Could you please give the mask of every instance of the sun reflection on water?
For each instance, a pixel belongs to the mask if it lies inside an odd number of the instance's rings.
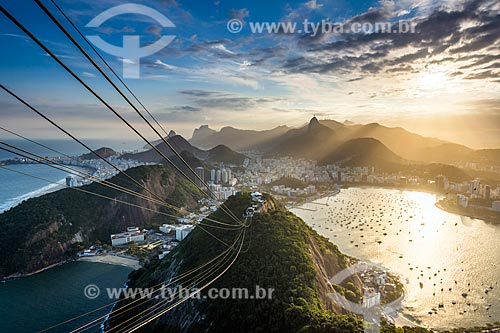
[[[500,272],[497,265],[500,260],[500,227],[445,212],[435,207],[436,195],[427,193],[371,188],[350,188],[335,196],[318,200],[328,205],[305,204],[306,208],[316,210],[310,211],[297,209],[293,211],[320,233],[327,237],[345,253],[359,258],[376,262],[399,274],[406,287],[405,311],[421,321],[425,325],[436,328],[483,325],[488,322],[492,323],[500,320]]]

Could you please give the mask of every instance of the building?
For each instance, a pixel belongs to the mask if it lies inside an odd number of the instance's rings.
[[[435,182],[437,190],[438,189],[447,189],[448,185],[448,181],[446,177],[442,175],[439,175],[435,177]]]
[[[223,169],[221,172],[221,179],[224,184],[227,184],[229,180],[228,173],[226,169]]]
[[[197,177],[195,179],[195,184],[199,187],[205,186],[204,185],[204,180],[205,182],[204,173],[204,168],[202,167],[196,167],[195,172]]]
[[[457,206],[465,208],[468,207],[468,199],[465,195],[461,194],[458,194],[457,197]]]
[[[364,290],[364,293],[362,305],[363,308],[371,308],[373,307],[381,304],[381,294],[378,292],[373,288],[368,288]]]
[[[484,188],[484,198],[488,200],[491,199],[491,187],[487,185]]]
[[[67,176],[66,179],[66,187],[73,187],[74,185],[74,180],[72,176]]]
[[[498,212],[500,212],[500,201],[494,201],[492,204],[492,210]]]
[[[217,181],[216,180],[216,173],[215,169],[211,169],[210,176],[210,180],[213,182]]]
[[[184,225],[176,227],[176,239],[179,241],[181,241],[186,238],[189,233],[193,230],[195,226],[193,225]]]
[[[128,227],[126,232],[118,233],[119,234],[114,234],[110,235],[111,239],[112,246],[117,246],[126,244],[132,242],[140,242],[145,240],[145,233],[139,230],[139,228],[135,227]]]
[[[172,225],[167,224],[163,224],[163,225],[159,227],[159,230],[164,233],[167,234],[168,234],[174,230],[175,230],[176,227]]]
[[[480,192],[480,179],[473,179],[475,180],[471,181],[470,188],[471,197],[473,197],[475,198],[479,196]]]

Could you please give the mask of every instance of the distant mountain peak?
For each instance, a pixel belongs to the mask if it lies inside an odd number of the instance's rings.
[[[205,141],[209,136],[217,132],[209,127],[209,125],[201,125],[198,129],[194,129],[194,131],[191,140]]]
[[[316,126],[320,124],[318,119],[314,116],[313,119],[312,117],[309,123],[309,126],[310,128]]]
[[[107,158],[114,156],[116,156],[118,153],[112,149],[107,147],[103,147],[93,151],[96,153],[93,153],[93,152],[81,155],[80,158],[84,160],[99,159],[100,157]]]

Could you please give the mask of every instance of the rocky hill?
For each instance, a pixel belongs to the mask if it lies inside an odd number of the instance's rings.
[[[256,286],[273,289],[272,296],[263,298],[249,297],[242,299],[209,299],[206,290],[182,303],[141,328],[136,332],[345,332],[360,333],[364,331],[362,319],[343,312],[342,308],[331,301],[331,297],[341,295],[354,301],[360,298],[361,282],[357,275],[350,276],[340,285],[331,285],[328,280],[356,260],[342,254],[337,247],[308,227],[300,218],[289,212],[269,196],[265,196],[266,202],[260,215],[255,215],[246,231],[240,254],[232,266],[209,288],[234,290],[246,288],[252,296]],[[208,262],[228,248],[221,241],[231,244],[239,235],[239,231],[210,230],[220,241],[203,231],[197,228],[168,256],[132,273],[129,282],[130,287],[150,288],[174,279],[191,270]],[[114,310],[107,325],[109,329],[132,329],[134,322],[145,322],[153,306],[155,314],[175,303],[151,297],[147,301],[131,304],[132,300],[122,300]],[[250,194],[241,194],[231,197],[225,204],[239,217],[251,202]],[[199,275],[197,279],[185,279],[181,286],[190,290],[201,287],[204,281]],[[387,324],[383,332],[416,332],[427,333],[427,330],[399,329]],[[223,266],[211,265],[210,269],[214,275],[221,271]],[[212,217],[229,222],[225,215],[218,211]]]
[[[175,135],[168,138],[167,142],[181,155],[185,154],[199,161],[189,165],[193,168],[200,165],[200,161],[217,162],[221,162],[229,164],[235,164],[240,165],[245,160],[246,156],[236,152],[224,145],[219,145],[209,150],[202,150],[192,145],[180,135]],[[122,155],[122,158],[144,162],[163,163],[167,163],[161,155],[156,150],[152,149],[137,153],[130,153]],[[168,158],[173,161],[179,160],[178,158],[172,149],[162,141],[154,146]],[[180,163],[178,167],[182,167]]]
[[[244,155],[236,152],[232,150],[228,147],[224,145],[218,145],[208,151],[208,160],[214,162],[222,162],[226,164],[242,165],[244,161],[247,157]]]
[[[142,228],[148,228],[168,222],[168,217],[68,188],[35,198],[30,199],[0,215],[0,278],[30,273],[60,262],[74,255],[77,248],[82,245],[89,245],[98,240],[103,243],[110,243],[109,235],[123,230],[132,225]],[[150,190],[166,200],[172,199],[188,208],[194,207],[200,194],[193,185],[169,168],[161,166],[143,166],[127,170],[127,174],[141,182]],[[82,189],[120,200],[173,214],[174,211],[95,183],[82,187]],[[124,175],[114,176],[110,181],[145,194],[145,191],[129,181]]]
[[[97,154],[102,157],[107,158],[118,155],[118,153],[111,148],[103,147],[93,151],[96,153],[90,153],[84,154],[80,156],[80,159],[85,160],[89,160],[96,159],[100,158],[95,154]]]

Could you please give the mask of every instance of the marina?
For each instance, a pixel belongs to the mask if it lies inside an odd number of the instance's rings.
[[[317,231],[331,240],[343,252],[359,259],[374,262],[385,267],[399,276],[405,288],[405,295],[403,313],[421,325],[434,328],[459,327],[470,327],[498,322],[500,318],[500,272],[497,265],[500,260],[500,227],[442,211],[434,206],[440,196],[427,193],[366,187],[345,189],[335,196],[325,197],[314,202],[326,205],[320,208],[317,204],[308,203],[291,210]],[[319,208],[315,212],[303,209]]]

